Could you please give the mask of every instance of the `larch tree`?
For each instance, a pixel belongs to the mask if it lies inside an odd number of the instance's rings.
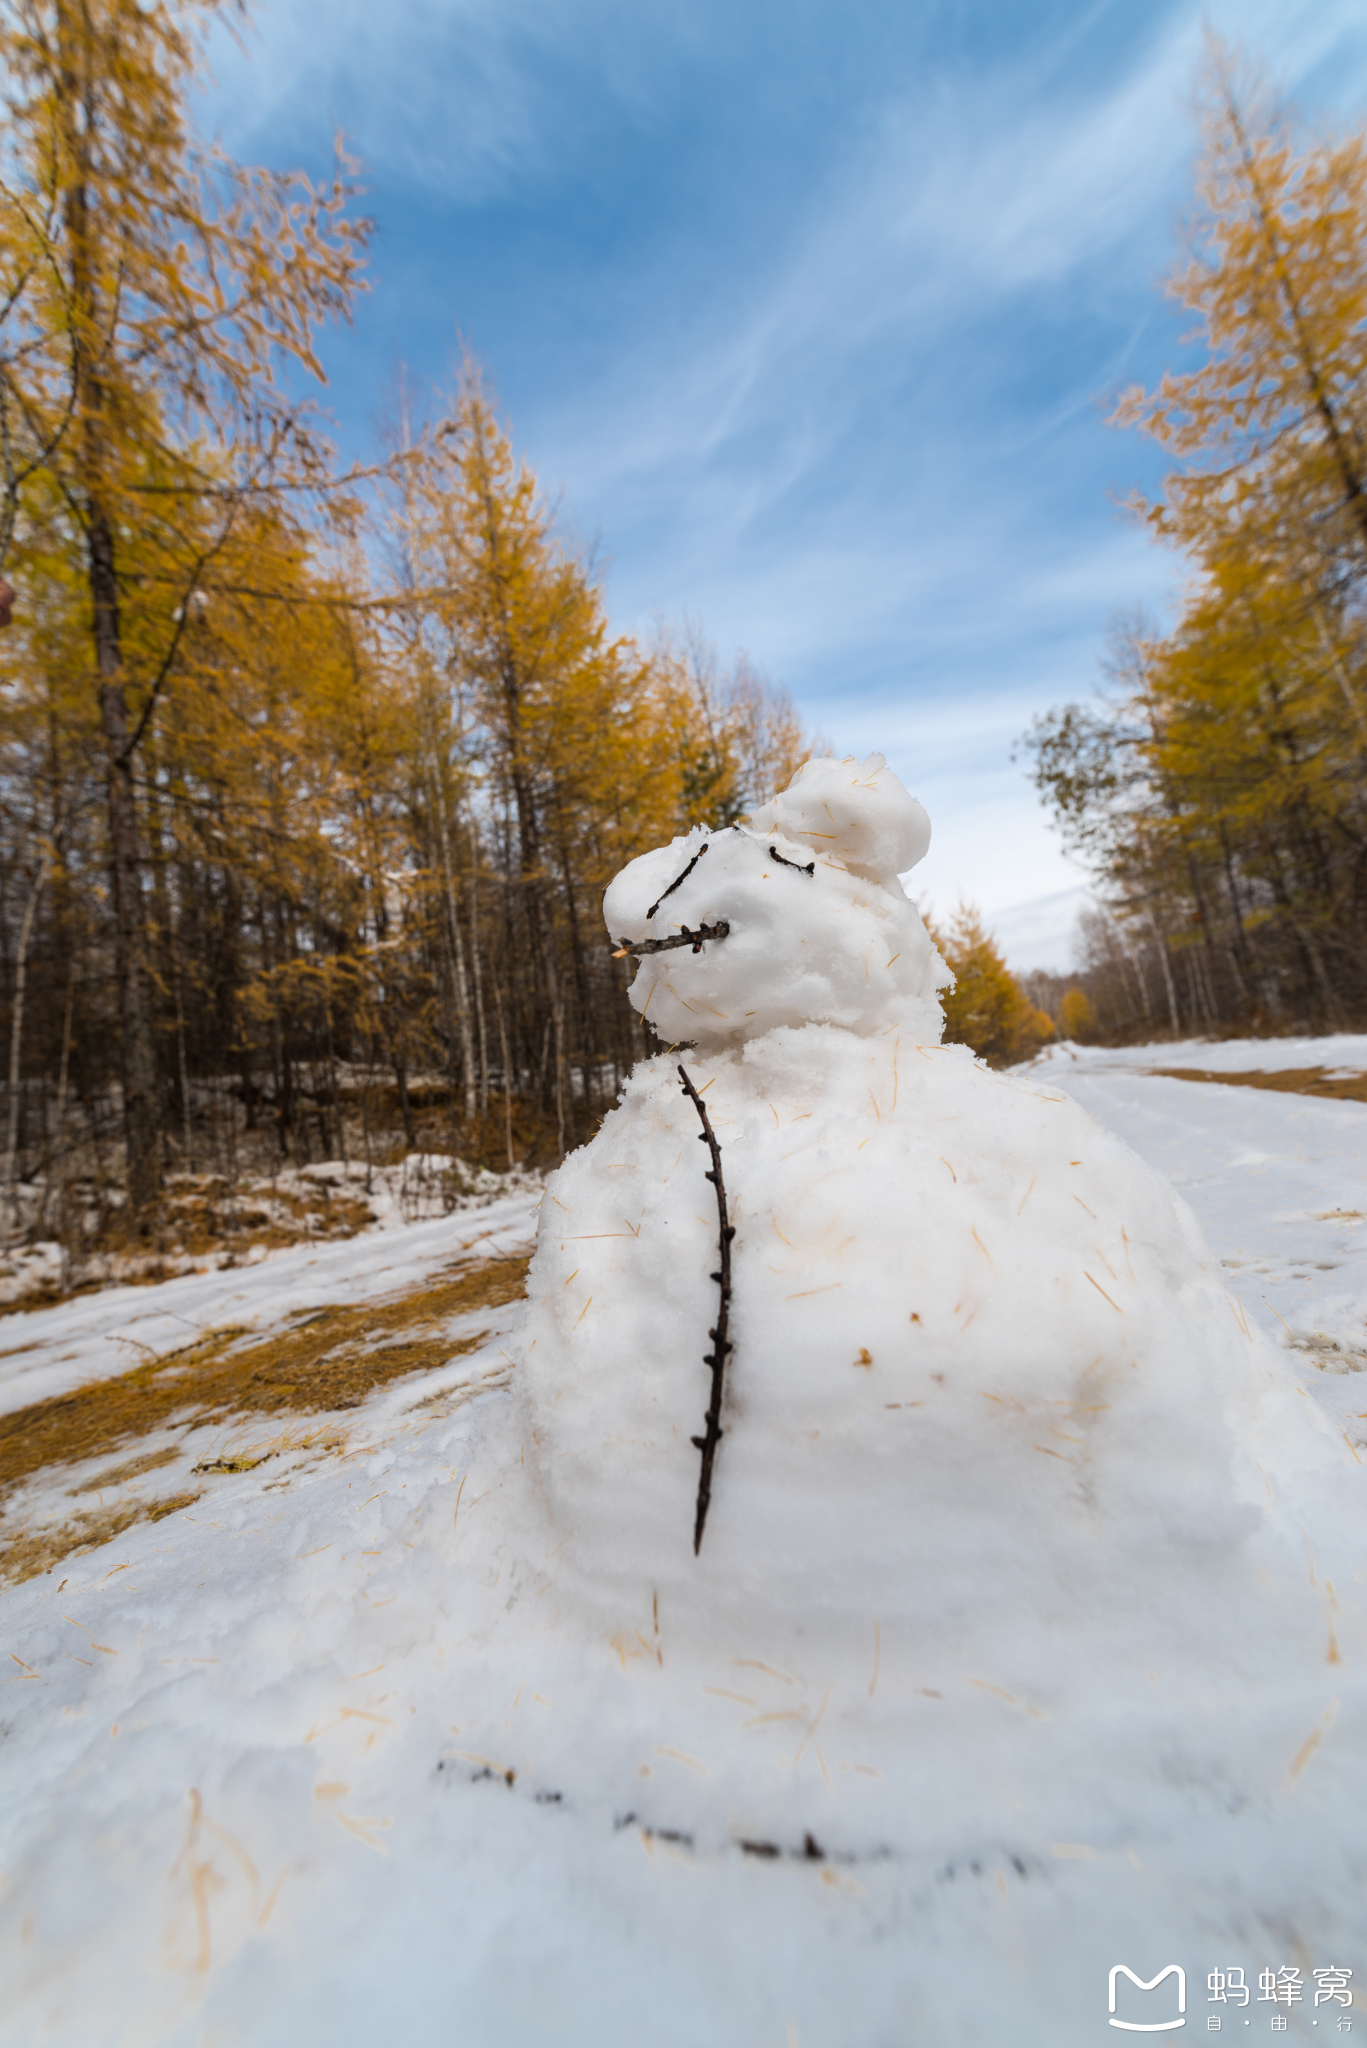
[[[1191,577],[1176,628],[1129,632],[1101,704],[1065,707],[1038,721],[1029,743],[1037,780],[1067,839],[1089,860],[1114,915],[1106,945],[1123,971],[1106,968],[1115,1028],[1138,1026],[1158,996],[1174,1031],[1305,1022],[1335,1029],[1367,1007],[1367,134],[1304,134],[1231,50],[1211,39],[1201,87],[1203,144],[1189,245],[1167,288],[1197,319],[1198,364],[1122,395],[1114,421],[1149,431],[1175,461],[1159,495],[1136,508],[1185,558]]]
[[[1321,568],[1346,548],[1356,559],[1357,574],[1367,570],[1367,136],[1350,134],[1297,147],[1288,117],[1277,109],[1254,73],[1212,36],[1203,80],[1203,148],[1188,258],[1168,280],[1170,295],[1195,314],[1206,359],[1194,370],[1166,374],[1152,394],[1134,387],[1119,400],[1116,424],[1143,427],[1183,464],[1149,514],[1159,530],[1182,546],[1201,550],[1233,526],[1260,530],[1265,543],[1314,552]]]
[[[440,593],[439,610],[449,636],[449,667],[475,701],[494,775],[506,790],[515,829],[522,936],[532,967],[532,1045],[541,1038],[561,1143],[575,1120],[567,1063],[568,991],[556,910],[567,916],[570,964],[583,960],[574,854],[594,821],[601,826],[661,758],[650,720],[636,720],[650,666],[629,643],[611,639],[601,590],[583,560],[561,540],[531,470],[519,463],[476,372],[468,364],[453,411],[430,440],[421,482],[425,499],[421,548]]]
[[[966,1044],[979,1056],[1000,1066],[1027,1059],[1055,1035],[1052,1020],[1033,1005],[1010,970],[976,906],[960,902],[946,924],[937,925],[923,912],[930,935],[955,975],[954,986],[944,995],[945,1042]]]
[[[159,1186],[161,1109],[148,988],[137,763],[161,698],[173,681],[198,586],[247,505],[274,488],[323,484],[326,458],[297,395],[297,372],[322,377],[314,346],[319,324],[346,311],[357,284],[365,228],[348,215],[353,193],[344,161],[328,183],[242,167],[193,138],[186,109],[210,24],[235,10],[224,0],[2,0],[0,58],[8,82],[0,231],[0,452],[4,473],[0,541],[22,543],[25,499],[43,478],[80,535],[92,672],[103,749],[129,1203],[137,1215]],[[154,580],[133,573],[139,534],[150,519],[186,532],[186,543]]]

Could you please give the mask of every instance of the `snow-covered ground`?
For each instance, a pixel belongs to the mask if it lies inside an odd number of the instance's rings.
[[[1321,1068],[1334,1075],[1367,1075],[1367,1035],[1168,1044],[1118,1049],[1054,1047],[1029,1070],[1057,1083],[1169,1178],[1195,1212],[1233,1293],[1250,1319],[1295,1348],[1305,1383],[1361,1440],[1364,1422],[1353,1406],[1360,1397],[1367,1409],[1367,1382],[1357,1378],[1367,1359],[1367,1103],[1164,1077],[1150,1070],[1164,1068],[1236,1075]]]
[[[250,1264],[186,1274],[156,1285],[113,1287],[82,1295],[53,1308],[14,1312],[0,1323],[0,1415],[124,1371],[185,1346],[196,1337],[228,1324],[260,1332],[325,1305],[362,1303],[377,1294],[415,1286],[458,1255],[494,1256],[531,1245],[540,1193],[522,1193],[476,1211],[406,1225],[393,1208],[381,1216],[375,1229],[345,1240],[276,1252]]]
[[[1366,1748],[1360,1582],[1329,1595],[1337,1670],[1289,1692],[1267,1756],[1234,1748],[1207,1785],[1183,1782],[1175,1727],[1166,1850],[1109,1840],[1095,1762],[987,1679],[949,1701],[925,1673],[926,1715],[884,1732],[878,1759],[838,1748],[825,1675],[743,1659],[686,1708],[671,1696],[669,1623],[644,1617],[587,1657],[564,1616],[553,1561],[522,1528],[517,1411],[504,1390],[519,1309],[480,1312],[487,1342],[437,1373],[400,1381],[340,1420],[341,1449],[215,1477],[204,1499],[0,1595],[0,1983],[0,2041],[270,2048],[303,2043],[668,2048],[896,2048],[922,2043],[1069,2048],[1108,2039],[1107,1971],[1121,1963],[1147,1979],[1173,1961],[1188,1971],[1187,2027],[1316,2040],[1367,2023],[1367,1941],[1356,1945],[1367,1864],[1316,1852],[1317,1830],[1341,1844],[1343,1803],[1360,1797]],[[1037,1068],[1172,1179],[1199,1219],[1241,1312],[1291,1346],[1301,1383],[1361,1454],[1367,1444],[1367,1105],[1154,1077],[1146,1067],[1367,1069],[1367,1038],[1059,1052]],[[275,1256],[257,1266],[88,1297],[0,1323],[0,1413],[64,1392],[229,1323],[263,1333],[307,1311],[421,1283],[456,1258],[528,1246],[535,1216],[528,1196],[483,1211]],[[752,1717],[811,1778],[813,1829],[805,1841],[708,1844],[654,1817],[687,1804],[709,1765],[677,1732],[712,1715]],[[932,1758],[946,1745],[1001,1812],[1001,1835],[948,1856]],[[1040,1835],[1031,1786],[1003,1775],[1009,1715],[1046,1744],[1050,1817],[1069,1813],[1067,1834]],[[1269,1925],[1243,1897],[1243,1863],[1281,1856],[1303,1888],[1304,1909]],[[857,1691],[896,1697],[915,1658],[870,1631]],[[1196,1871],[1210,1896],[1170,1955],[1166,1892]],[[1300,2003],[1259,1997],[1262,1968],[1300,1972]],[[1209,1972],[1245,1971],[1251,2002],[1209,2001]],[[878,1853],[841,1854],[852,1811],[877,1832]],[[1359,2005],[1347,2010],[1316,1971],[1353,1970]],[[639,1813],[615,1794],[624,1770],[640,1784]]]
[[[1317,1037],[1239,1038],[1219,1041],[1191,1039],[1117,1048],[1103,1048],[1069,1044],[1051,1046],[1035,1064],[1037,1069],[1052,1069],[1059,1079],[1065,1073],[1124,1070],[1182,1069],[1216,1073],[1266,1073],[1321,1068],[1334,1075],[1361,1075],[1367,1072],[1367,1034],[1340,1033]]]

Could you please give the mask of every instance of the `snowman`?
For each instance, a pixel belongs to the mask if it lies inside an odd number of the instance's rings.
[[[847,1740],[900,1756],[894,1697],[943,1700],[975,1687],[1042,1721],[1151,1713],[1157,1672],[1189,1702],[1222,1688],[1271,1627],[1288,1660],[1320,1670],[1334,1625],[1303,1545],[1332,1547],[1359,1474],[1269,1342],[1237,1314],[1186,1205],[1134,1154],[1036,1073],[996,1073],[942,1035],[939,993],[951,978],[899,880],[929,846],[926,814],[879,757],[807,762],[789,789],[738,826],[698,830],[628,864],[604,897],[608,936],[637,963],[630,998],[663,1043],[636,1067],[595,1138],[556,1170],[542,1205],[520,1375],[526,1461],[560,1592],[610,1640],[654,1642],[663,1626],[704,1692],[728,1695],[728,1668],[831,1671],[845,1688]]]

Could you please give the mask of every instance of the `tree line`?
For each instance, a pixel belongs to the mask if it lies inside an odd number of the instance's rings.
[[[1307,134],[1230,50],[1213,41],[1204,75],[1202,152],[1188,248],[1167,285],[1194,318],[1200,361],[1120,398],[1114,421],[1152,434],[1176,464],[1157,499],[1135,505],[1153,533],[1176,550],[1189,572],[1176,624],[1164,633],[1139,615],[1118,624],[1105,687],[1093,703],[1064,705],[1036,722],[1026,742],[1036,782],[1071,848],[1090,866],[1102,907],[1083,929],[1084,981],[1106,1034],[1360,1028],[1367,1013],[1367,136]]]
[[[345,155],[327,183],[241,167],[194,137],[185,109],[220,0],[1,0],[0,55],[7,76],[0,211],[0,562],[13,616],[0,639],[0,942],[3,946],[4,1188],[16,1216],[52,1230],[66,1189],[123,1183],[125,1223],[151,1228],[166,1175],[377,1152],[392,1140],[495,1165],[557,1154],[590,1133],[643,1040],[599,924],[601,889],[627,858],[696,823],[726,824],[786,783],[806,752],[792,701],[743,658],[724,668],[695,625],[642,642],[612,633],[596,564],[564,535],[472,360],[420,415],[402,392],[393,442],[371,464],[340,470],[312,402],[322,334],[362,290],[366,229]]]

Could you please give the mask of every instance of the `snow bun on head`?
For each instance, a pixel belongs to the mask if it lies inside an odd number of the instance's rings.
[[[604,900],[604,918],[616,946],[640,960],[629,999],[665,1042],[720,1046],[748,1041],[776,1029],[828,1023],[865,1035],[901,1025],[920,1043],[938,1043],[942,1026],[937,993],[951,979],[897,877],[923,856],[930,838],[929,818],[877,754],[864,761],[809,760],[787,791],[761,807],[748,822],[716,831],[703,827],[633,861],[612,881]]]
[[[757,834],[776,832],[838,858],[850,872],[894,886],[896,878],[918,864],[930,846],[931,822],[925,810],[887,767],[885,757],[875,753],[862,762],[853,759],[812,758],[801,767],[787,790],[759,808],[748,821]]]

